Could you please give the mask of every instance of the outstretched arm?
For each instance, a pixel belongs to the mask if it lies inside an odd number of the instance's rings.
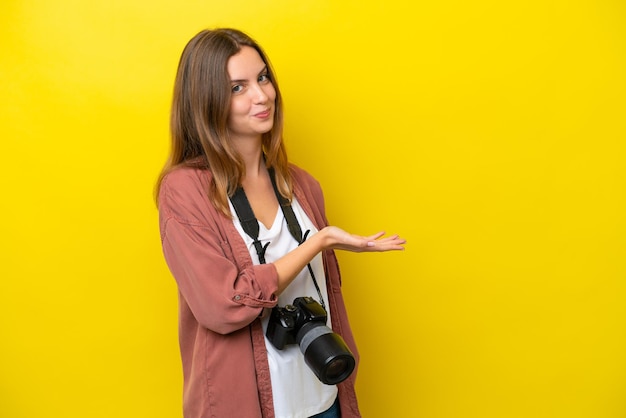
[[[292,282],[297,275],[319,252],[329,249],[335,249],[356,252],[378,252],[400,250],[404,249],[405,240],[396,235],[385,237],[385,232],[381,232],[368,236],[362,236],[351,234],[337,227],[328,226],[312,236],[298,247],[273,263],[278,273],[278,296]]]

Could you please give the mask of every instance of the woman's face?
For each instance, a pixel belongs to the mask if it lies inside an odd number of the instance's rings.
[[[228,126],[231,136],[235,140],[239,139],[260,138],[262,134],[270,131],[273,126],[276,92],[268,74],[267,67],[256,50],[248,46],[243,46],[240,51],[229,59],[227,65],[228,74],[231,81],[231,99],[228,120]]]

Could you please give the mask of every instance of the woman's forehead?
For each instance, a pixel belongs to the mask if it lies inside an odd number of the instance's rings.
[[[234,81],[239,80],[246,80],[250,78],[254,78],[265,69],[266,65],[259,54],[254,48],[247,46],[243,46],[239,52],[229,58],[227,65],[227,71],[230,79]]]

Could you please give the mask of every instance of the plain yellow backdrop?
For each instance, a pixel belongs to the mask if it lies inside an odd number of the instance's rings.
[[[314,174],[324,187],[330,221],[356,233],[398,232],[409,240],[406,252],[389,254],[340,254],[346,299],[362,356],[357,388],[363,413],[368,418],[511,418],[550,417],[621,418],[626,416],[626,190],[626,9],[619,0],[444,1],[440,2],[299,0],[289,1],[5,0],[0,7],[0,196],[0,418],[181,417],[181,374],[177,343],[176,288],[161,255],[152,187],[167,154],[169,102],[178,58],[187,40],[204,27],[234,26],[249,32],[265,47],[275,66],[286,103],[286,141],[291,159]]]

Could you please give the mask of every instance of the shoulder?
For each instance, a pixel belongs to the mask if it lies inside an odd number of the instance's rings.
[[[181,199],[188,200],[194,200],[199,199],[207,194],[209,184],[212,178],[211,173],[207,170],[189,167],[179,167],[166,174],[160,186],[159,197],[159,205],[164,202]]]
[[[166,189],[174,187],[196,187],[200,186],[204,183],[208,184],[208,181],[213,177],[208,169],[204,169],[193,167],[182,166],[173,169],[164,176],[161,186],[162,189]]]
[[[158,207],[162,217],[169,218],[176,218],[180,221],[188,223],[204,223],[207,213],[212,207],[208,199],[208,193],[209,187],[212,177],[209,170],[190,167],[179,167],[166,174],[161,183],[159,193]]]
[[[306,202],[305,205],[309,205],[313,208],[317,208],[318,212],[322,214],[324,213],[324,195],[320,184],[313,176],[303,169],[290,163],[290,172],[292,177],[294,194],[298,200],[302,203],[302,201]]]
[[[305,188],[321,189],[319,182],[309,173],[305,170],[293,164],[289,164],[289,169],[290,173],[295,184],[301,187]]]

